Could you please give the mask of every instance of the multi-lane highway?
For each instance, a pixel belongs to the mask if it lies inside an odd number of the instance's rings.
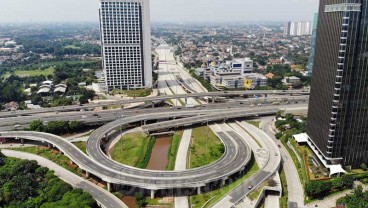
[[[185,98],[215,98],[222,97],[226,98],[231,97],[250,96],[259,95],[309,95],[309,92],[299,90],[285,91],[261,91],[253,90],[251,91],[241,91],[219,92],[211,92],[199,93],[185,94],[169,95],[154,97],[145,98],[127,99],[122,100],[118,101],[110,101],[104,102],[102,101],[98,103],[81,105],[76,105],[59,107],[47,108],[36,109],[30,110],[22,110],[7,112],[0,112],[0,118],[17,116],[24,115],[28,115],[44,113],[65,112],[72,111],[76,111],[84,109],[92,109],[107,106],[114,106],[127,104],[134,103],[143,103],[141,102],[149,103],[154,101],[167,100],[178,99],[183,98],[185,103]]]

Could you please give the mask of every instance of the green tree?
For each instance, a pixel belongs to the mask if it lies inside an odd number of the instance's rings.
[[[138,193],[135,193],[135,196],[137,204],[137,208],[139,208],[146,207],[147,203],[145,197],[140,192],[136,192]]]
[[[35,131],[42,132],[44,130],[44,126],[41,120],[35,120],[31,122],[29,126],[30,130]]]
[[[69,123],[69,127],[70,131],[78,131],[82,130],[83,127],[84,129],[84,124],[82,122],[78,121],[72,121],[70,122]]]
[[[364,163],[362,163],[361,166],[360,166],[362,170],[367,171],[367,165]]]
[[[354,177],[351,175],[345,174],[347,175],[343,175],[342,178],[343,183],[345,187],[352,188],[354,184]]]

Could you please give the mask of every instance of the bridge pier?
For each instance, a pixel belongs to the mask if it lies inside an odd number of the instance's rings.
[[[21,138],[21,144],[24,144],[24,140],[25,139]]]
[[[155,103],[153,101],[152,103],[152,109],[156,108],[155,107]]]
[[[226,182],[227,178],[223,178],[221,181],[221,185],[222,187],[226,185]]]
[[[155,197],[156,190],[151,190],[151,199],[154,199]]]
[[[109,192],[112,192],[113,184],[112,184],[108,182],[107,183],[107,188]]]
[[[201,193],[201,187],[197,187],[197,195],[200,195]]]
[[[52,144],[51,143],[47,143],[49,149],[53,148],[52,147]]]
[[[88,171],[84,171],[86,172],[86,177],[89,178],[90,176],[90,175]]]
[[[185,104],[187,107],[187,104],[188,98],[185,98]]]
[[[212,103],[215,103],[215,97],[212,97]]]

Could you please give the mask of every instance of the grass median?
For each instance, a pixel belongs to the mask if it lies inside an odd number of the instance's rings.
[[[190,144],[189,164],[189,168],[194,168],[204,166],[212,163],[216,161],[221,158],[224,153],[225,149],[224,145],[208,126],[200,127],[193,129],[191,145]]]
[[[173,135],[171,145],[168,154],[168,164],[166,170],[174,170],[175,166],[175,165],[177,154],[180,144],[183,133],[182,131],[178,132],[177,132]]]
[[[122,164],[128,165],[133,167],[142,168],[146,168],[150,158],[154,144],[155,144],[155,140],[148,137],[142,133],[138,132],[134,133],[125,134],[113,148],[111,154],[112,159]]]
[[[80,142],[73,143],[74,145],[84,153],[87,154],[87,149],[86,151],[87,146],[87,142],[82,141]]]

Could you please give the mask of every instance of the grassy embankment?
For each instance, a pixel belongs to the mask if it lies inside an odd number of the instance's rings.
[[[168,164],[166,170],[174,170],[175,166],[175,162],[176,160],[177,154],[180,144],[183,133],[182,131],[178,132],[177,132],[173,135],[170,148],[168,154]]]
[[[152,150],[156,140],[150,138],[142,133],[138,132],[136,133],[132,133],[124,135],[114,147],[111,151],[111,155],[112,159],[120,163],[134,167],[141,168],[146,168],[151,156]]]
[[[82,170],[77,167],[76,165],[72,165],[70,159],[66,156],[62,154],[58,150],[50,149],[46,147],[41,147],[37,146],[35,147],[28,147],[16,148],[12,148],[12,150],[20,151],[29,153],[37,155],[52,161],[53,162],[70,171],[76,174],[81,175],[82,175]]]
[[[194,168],[204,166],[212,163],[216,161],[221,158],[224,153],[225,149],[223,144],[212,131],[209,127],[205,126],[206,127],[200,127],[193,129],[192,138],[193,138],[191,142],[189,156],[189,168]]]

